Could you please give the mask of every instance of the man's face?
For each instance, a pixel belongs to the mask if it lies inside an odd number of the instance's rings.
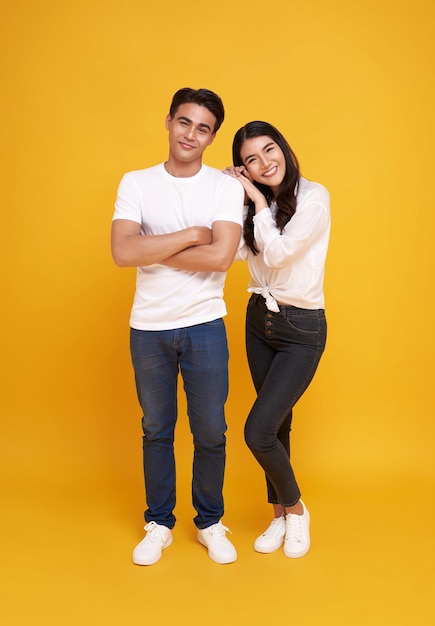
[[[216,120],[215,116],[205,107],[191,103],[181,104],[172,119],[168,114],[165,125],[169,133],[170,156],[184,163],[191,163],[197,160],[201,161],[203,152],[213,141],[215,136],[214,127]]]

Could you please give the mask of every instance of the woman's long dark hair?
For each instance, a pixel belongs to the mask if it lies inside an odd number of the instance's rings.
[[[247,139],[262,136],[270,137],[281,149],[285,157],[286,171],[275,200],[277,207],[275,218],[276,225],[281,232],[295,213],[297,201],[296,196],[300,175],[300,168],[296,157],[282,134],[272,125],[266,122],[258,121],[251,121],[237,131],[233,141],[233,162],[235,166],[244,165],[240,155],[242,146]],[[255,213],[255,205],[250,199],[248,203],[249,208],[244,224],[243,232],[246,243],[255,256],[259,251],[255,242],[253,220]],[[255,186],[262,192],[268,202],[269,206],[274,198],[271,187],[254,182]]]

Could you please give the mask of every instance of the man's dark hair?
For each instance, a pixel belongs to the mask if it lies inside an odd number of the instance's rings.
[[[180,105],[187,103],[193,103],[205,107],[215,116],[216,120],[213,131],[215,133],[218,131],[224,119],[225,112],[221,98],[215,92],[205,89],[182,88],[177,91],[173,97],[169,112],[170,118],[174,117]]]

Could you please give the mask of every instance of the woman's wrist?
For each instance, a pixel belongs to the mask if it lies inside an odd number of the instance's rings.
[[[264,196],[261,196],[261,198],[255,199],[254,202],[255,208],[255,212],[256,214],[263,210],[263,209],[268,208],[268,204]]]

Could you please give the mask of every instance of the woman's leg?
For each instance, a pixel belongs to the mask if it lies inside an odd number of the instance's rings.
[[[249,362],[253,379],[258,395],[246,422],[245,431],[245,439],[253,454],[264,470],[271,487],[268,497],[270,502],[290,509],[298,505],[300,493],[289,458],[290,448],[287,442],[291,424],[291,412],[292,408],[308,386],[314,374],[324,348],[326,337],[326,323],[323,311],[309,311],[292,307],[281,307],[280,313],[273,313],[267,310],[262,297],[256,296],[249,301],[247,317],[247,349]]]

